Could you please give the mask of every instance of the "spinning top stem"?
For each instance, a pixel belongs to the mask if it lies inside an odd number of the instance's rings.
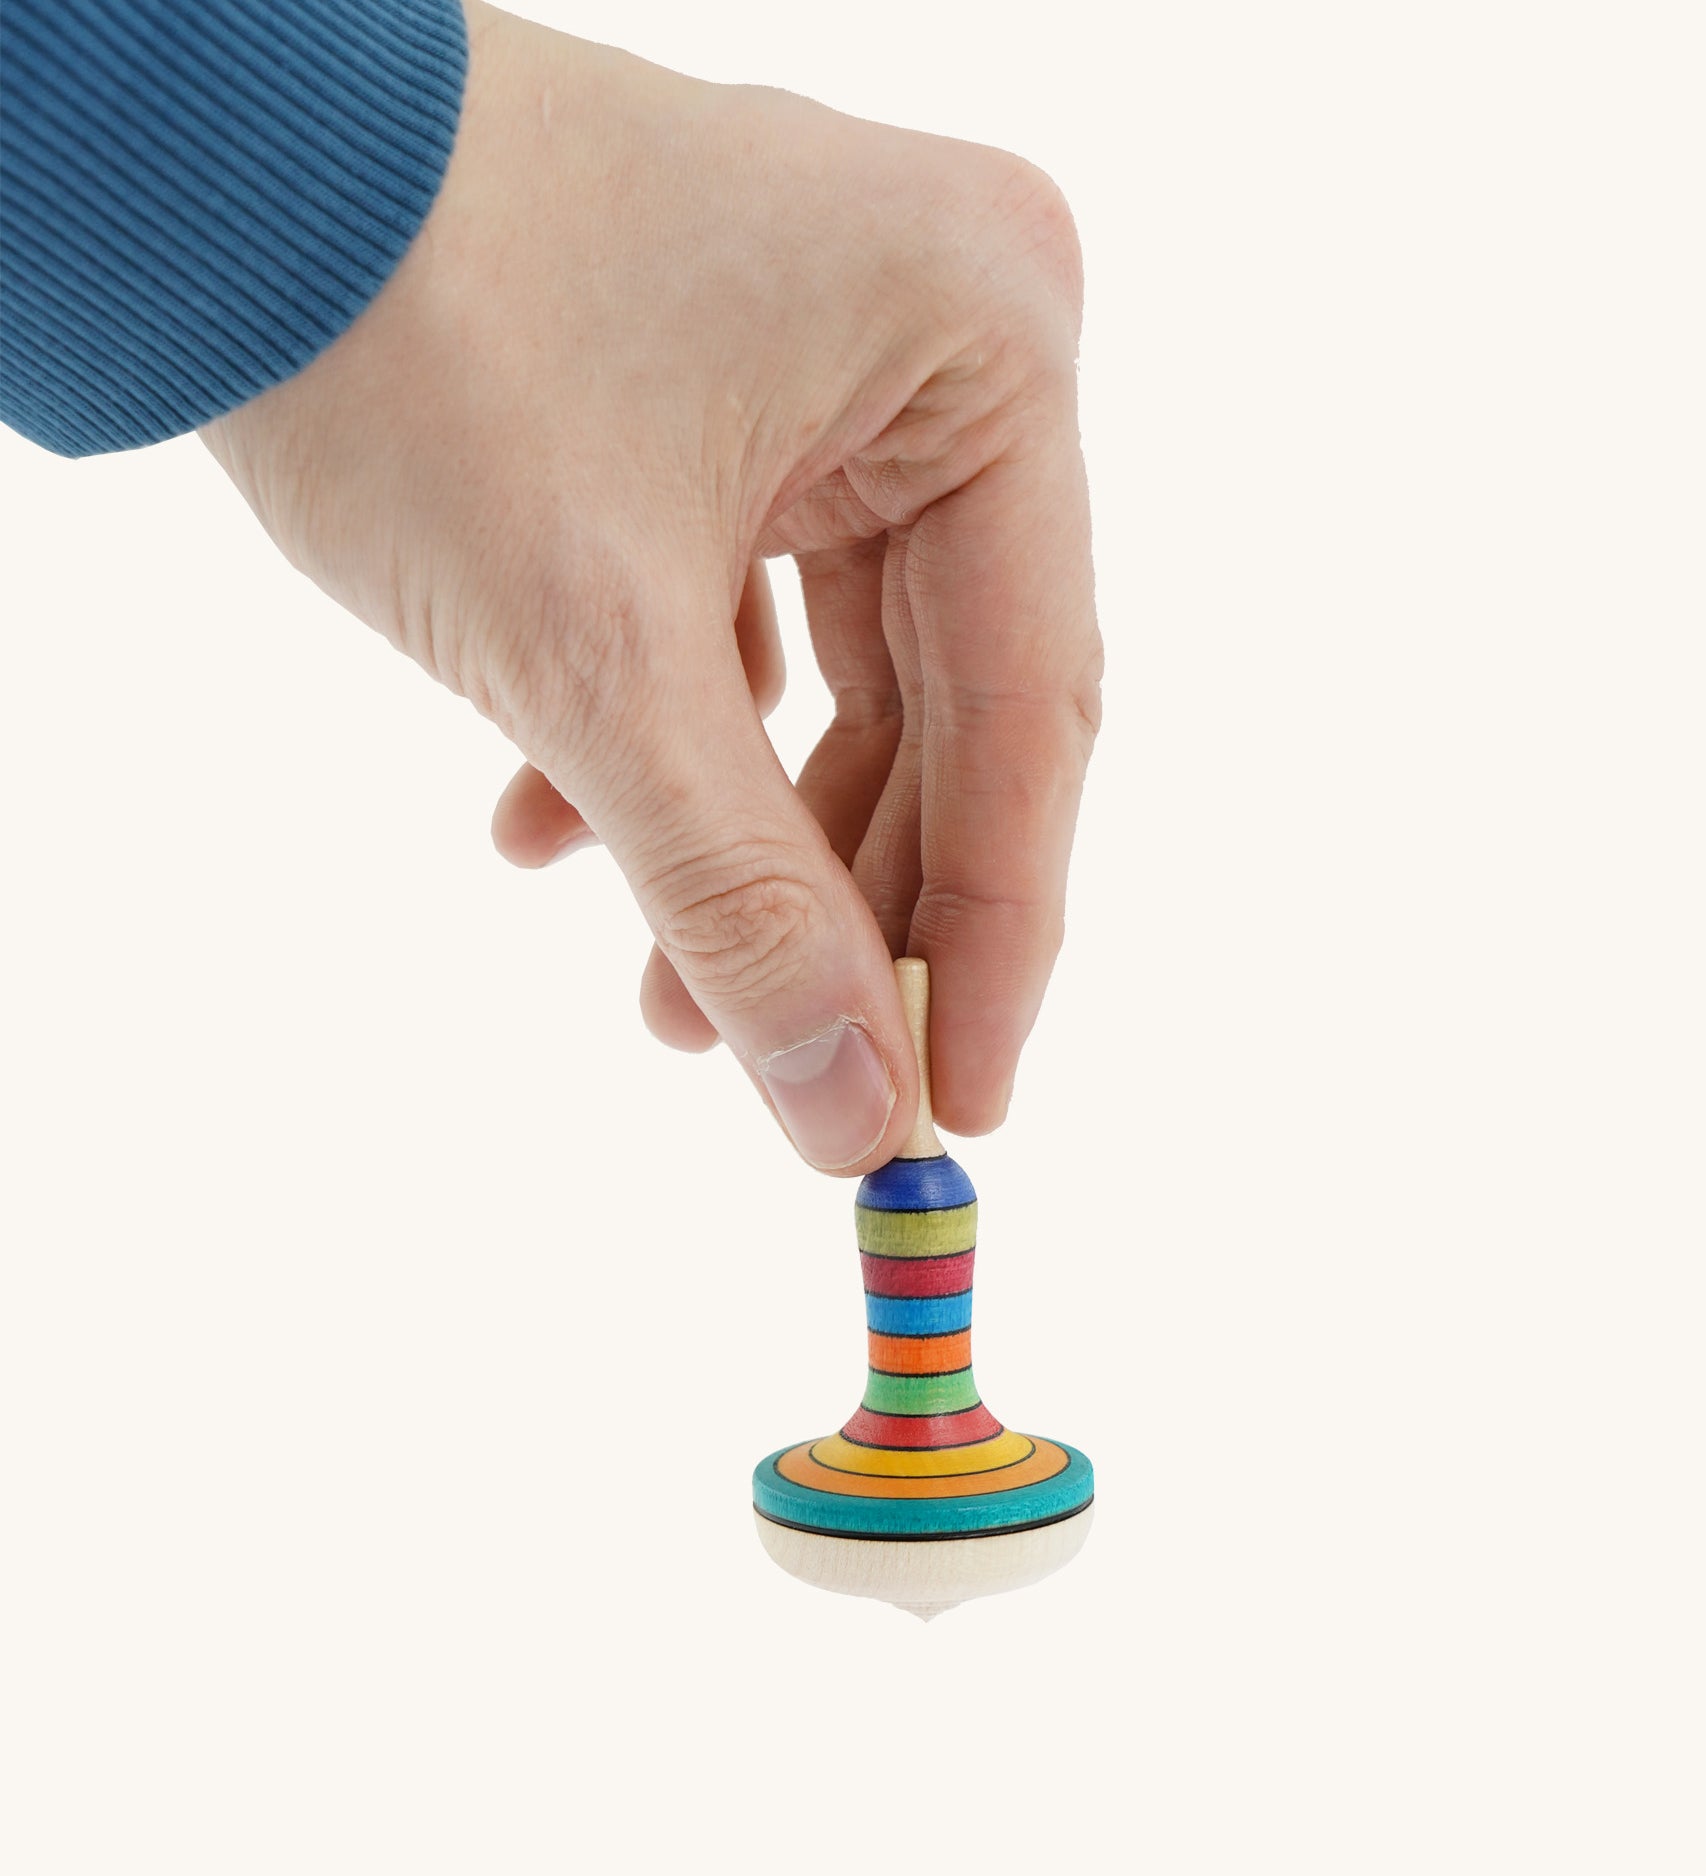
[[[927,1159],[944,1155],[945,1150],[934,1126],[933,1114],[930,1041],[930,990],[928,965],[924,960],[910,957],[897,960],[894,966],[899,993],[917,1058],[919,1081],[919,1098],[914,1124],[897,1157],[905,1159]]]

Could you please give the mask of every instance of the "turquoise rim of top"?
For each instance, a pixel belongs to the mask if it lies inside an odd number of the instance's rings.
[[[755,1510],[772,1522],[815,1534],[903,1541],[999,1535],[1060,1521],[1086,1508],[1093,1499],[1094,1477],[1091,1462],[1083,1453],[1061,1441],[1053,1441],[1068,1455],[1068,1467],[1048,1479],[1007,1491],[934,1498],[886,1498],[820,1492],[781,1477],[775,1463],[794,1448],[778,1449],[755,1468],[753,1490]]]

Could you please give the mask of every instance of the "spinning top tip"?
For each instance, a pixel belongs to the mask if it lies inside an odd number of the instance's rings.
[[[927,1622],[967,1601],[1027,1587],[1060,1570],[1079,1553],[1091,1529],[1093,1508],[1087,1504],[1080,1512],[1038,1527],[993,1535],[931,1541],[890,1541],[807,1532],[773,1522],[758,1512],[755,1521],[763,1547],[781,1568],[804,1583],[833,1592],[884,1601]]]

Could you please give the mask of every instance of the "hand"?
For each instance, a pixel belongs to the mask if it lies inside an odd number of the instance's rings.
[[[865,1171],[897,1150],[916,1104],[916,1075],[889,964],[903,950],[932,961],[935,1111],[953,1132],[996,1126],[1060,942],[1068,850],[1098,714],[1099,663],[1075,397],[1080,267],[1069,212],[1044,175],[1002,153],[855,121],[783,92],[706,85],[470,4],[471,65],[461,131],[438,203],[391,283],[352,328],[304,372],[206,429],[204,438],[293,563],[497,723],[527,758],[493,823],[500,850],[526,866],[596,836],[620,865],[658,941],[641,990],[648,1025],[679,1048],[731,1045],[807,1159],[829,1171]],[[814,647],[837,708],[795,787],[782,772],[760,722],[783,680],[762,558],[797,556]]]

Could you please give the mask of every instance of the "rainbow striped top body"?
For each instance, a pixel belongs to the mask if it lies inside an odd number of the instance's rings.
[[[977,1237],[977,1200],[971,1181],[953,1158],[898,1158],[861,1181],[855,1215],[866,1297],[870,1365],[863,1402],[839,1433],[784,1449],[764,1459],[754,1474],[754,1505],[762,1517],[796,1529],[841,1537],[918,1540],[987,1536],[1049,1524],[1083,1511],[1094,1495],[1091,1463],[1071,1446],[1005,1429],[982,1401],[973,1376],[970,1342],[973,1264]]]

